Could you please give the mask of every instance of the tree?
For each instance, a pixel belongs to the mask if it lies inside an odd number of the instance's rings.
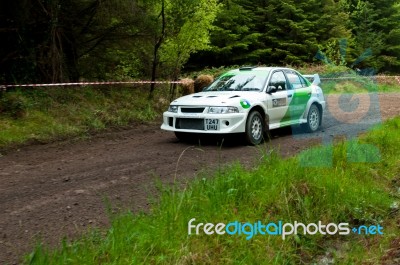
[[[200,52],[198,56],[195,55],[192,61],[205,67],[209,63],[218,66],[232,64],[240,64],[248,62],[248,56],[251,51],[251,47],[257,43],[261,34],[254,31],[252,31],[252,15],[251,11],[247,9],[236,0],[223,0],[215,21],[214,26],[210,33],[211,46],[210,49]]]
[[[263,64],[272,65],[314,63],[316,51],[320,50],[338,63],[350,65],[361,54],[371,50],[372,56],[363,62],[361,67],[372,67],[388,71],[400,71],[400,5],[397,0],[203,0],[196,1],[188,0],[41,0],[0,1],[0,82],[42,82],[75,81],[81,78],[102,80],[130,78],[149,78],[153,81],[162,76],[176,79],[182,69],[238,64]],[[345,59],[340,51],[343,47],[339,43],[339,39],[347,39],[348,49]],[[150,90],[150,95],[154,89],[154,84]]]
[[[382,69],[387,70],[395,69],[399,70],[400,51],[397,47],[399,42],[396,42],[398,35],[397,29],[400,29],[400,10],[398,1],[394,0],[342,0],[350,15],[351,24],[350,28],[354,37],[353,49],[353,57],[356,58],[362,54],[367,50],[371,50],[371,56],[367,59],[363,61],[359,67],[372,67],[378,70]]]
[[[235,64],[265,64],[269,65],[282,64],[301,64],[305,62],[313,62],[315,54],[318,50],[339,39],[349,37],[350,33],[346,26],[347,13],[341,11],[339,3],[333,0],[325,0],[321,1],[313,0],[309,1],[303,0],[298,1],[290,0],[223,0],[224,8],[217,16],[215,29],[211,32],[212,50],[200,54],[206,58],[217,58],[217,61],[208,60],[217,66]],[[195,56],[190,63],[199,63],[201,59]]]
[[[258,8],[258,12],[260,17],[265,13],[262,24],[264,29],[263,39],[265,44],[271,48],[271,52],[268,59],[273,63],[298,65],[299,64],[313,62],[316,52],[322,47],[335,40],[346,37],[350,35],[346,28],[346,14],[340,11],[339,4],[332,0],[325,0],[321,1],[313,0],[303,0],[299,1],[287,0],[279,1],[268,1],[268,5]]]
[[[192,54],[198,51],[208,48],[209,40],[209,33],[219,7],[217,0],[202,0],[198,1],[184,0],[179,1],[165,0],[161,0],[161,10],[159,16],[161,18],[159,22],[159,36],[156,40],[154,47],[152,75],[152,81],[155,81],[156,68],[158,64],[162,66],[163,70],[163,74],[176,81],[183,66]],[[154,84],[150,89],[150,98],[154,89]]]
[[[0,43],[1,53],[0,70],[5,79],[9,82],[17,81],[22,82],[26,80],[33,81],[51,82],[71,80],[78,80],[83,71],[86,75],[101,78],[101,73],[114,71],[106,66],[114,63],[104,63],[110,61],[119,62],[119,53],[109,53],[115,50],[122,50],[127,47],[134,48],[136,44],[134,40],[140,38],[144,38],[146,27],[141,24],[141,20],[145,15],[141,11],[137,1],[121,0],[117,1],[83,0],[68,0],[64,1],[56,0],[41,0],[34,4],[30,1],[1,2],[0,16],[2,19],[0,23],[0,35],[8,41]]]
[[[216,0],[203,0],[197,1],[197,5],[193,7],[188,6],[187,10],[190,15],[183,20],[180,16],[180,21],[174,21],[174,27],[168,31],[168,35],[161,49],[161,62],[168,70],[169,74],[173,79],[177,78],[183,65],[186,63],[190,56],[192,54],[200,50],[204,50],[209,48],[209,41],[210,43],[209,32],[212,27],[212,23],[216,17],[216,13],[218,9],[218,5]],[[171,21],[175,9],[174,4],[171,3],[168,7],[168,11]]]

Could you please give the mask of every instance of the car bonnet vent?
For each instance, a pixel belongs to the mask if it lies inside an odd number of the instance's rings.
[[[192,97],[194,98],[201,98],[203,96],[197,95],[195,96]]]
[[[229,99],[241,97],[238,95],[234,95],[236,96],[229,97]]]

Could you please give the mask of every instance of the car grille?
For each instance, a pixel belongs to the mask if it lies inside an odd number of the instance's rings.
[[[176,121],[176,126],[175,124],[176,129],[183,129],[200,130],[204,130],[204,119],[185,118],[177,118]]]
[[[181,112],[184,113],[203,113],[204,109],[205,109],[204,107],[200,108],[191,108],[181,107]]]

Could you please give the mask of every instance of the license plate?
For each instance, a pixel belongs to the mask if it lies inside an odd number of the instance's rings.
[[[205,119],[206,130],[219,130],[219,120],[217,119]]]

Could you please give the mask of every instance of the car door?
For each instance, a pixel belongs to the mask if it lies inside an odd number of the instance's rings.
[[[308,82],[304,78],[294,71],[286,70],[285,73],[288,81],[291,88],[292,94],[292,99],[290,102],[286,116],[289,116],[293,122],[297,122],[301,118],[305,111],[309,100],[311,97],[311,88]]]
[[[288,89],[287,91],[288,86],[286,78],[282,70],[278,70],[273,72],[268,83],[267,90],[268,97],[267,98],[267,105],[269,117],[269,121],[270,129],[272,129],[280,127],[284,117],[288,109],[290,94],[288,95]]]

